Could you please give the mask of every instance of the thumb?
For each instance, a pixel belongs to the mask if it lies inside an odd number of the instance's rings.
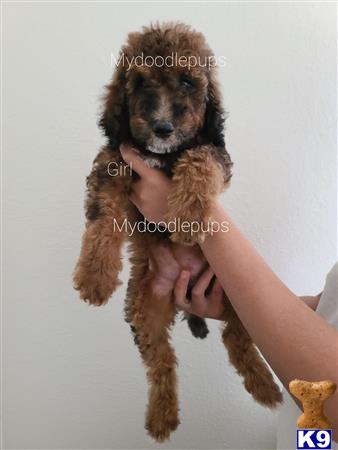
[[[124,161],[130,166],[132,170],[136,172],[141,178],[146,177],[151,169],[147,166],[142,158],[138,155],[130,144],[126,144],[124,143],[120,145],[120,149],[121,155]]]

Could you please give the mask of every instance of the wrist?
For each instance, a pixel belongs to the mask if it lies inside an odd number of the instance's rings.
[[[210,226],[209,228],[209,232],[206,236],[204,241],[201,246],[208,241],[222,234],[229,232],[230,228],[230,218],[220,203],[215,202],[211,209],[210,217],[209,222]]]
[[[229,217],[222,205],[221,206],[220,202],[216,201],[213,205],[211,210],[211,214],[212,220],[224,221],[229,220]]]

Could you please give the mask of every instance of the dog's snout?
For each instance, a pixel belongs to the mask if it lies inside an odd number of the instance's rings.
[[[172,132],[174,131],[174,127],[172,123],[170,122],[162,121],[158,121],[154,123],[153,129],[154,133],[158,136],[164,138],[169,137]]]

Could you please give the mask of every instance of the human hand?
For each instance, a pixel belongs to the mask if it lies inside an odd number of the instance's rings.
[[[192,297],[191,301],[187,299],[187,291],[191,272],[183,270],[177,280],[174,291],[175,297],[175,303],[177,307],[189,313],[200,317],[209,318],[220,320],[224,320],[225,314],[225,305],[223,288],[217,279],[215,281],[209,294],[205,293],[214,275],[213,271],[209,268],[204,271],[192,289]]]
[[[130,145],[122,144],[120,147],[122,157],[127,164],[131,166],[132,170],[136,172],[140,177],[140,179],[132,183],[132,190],[129,197],[131,201],[146,219],[157,223],[165,220],[165,218],[167,211],[167,197],[171,190],[172,181],[159,170],[153,168],[149,168],[138,154],[133,149]]]

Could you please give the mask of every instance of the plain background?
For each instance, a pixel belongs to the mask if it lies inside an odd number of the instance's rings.
[[[24,3],[5,3],[3,7],[4,45],[3,65],[4,85],[4,237],[3,426],[3,444],[5,448],[79,448],[144,449],[148,448],[195,449],[246,448],[265,449],[274,447],[277,415],[255,404],[244,390],[239,379],[227,362],[227,355],[220,342],[218,324],[211,323],[212,332],[205,342],[193,340],[185,323],[178,322],[173,335],[180,363],[178,371],[182,424],[169,443],[159,446],[149,440],[142,426],[147,392],[144,371],[123,316],[124,287],[119,289],[106,307],[94,308],[82,303],[72,288],[71,275],[79,252],[80,238],[84,227],[83,206],[85,179],[97,150],[104,141],[96,126],[103,86],[112,76],[111,53],[117,54],[128,33],[154,20],[182,20],[204,32],[216,55],[225,55],[228,64],[219,71],[226,107],[231,114],[227,124],[227,145],[235,163],[232,187],[222,198],[223,204],[281,279],[298,294],[316,294],[322,289],[326,274],[336,257],[336,5],[332,3],[72,3]],[[123,280],[128,279],[128,263],[126,259]]]

